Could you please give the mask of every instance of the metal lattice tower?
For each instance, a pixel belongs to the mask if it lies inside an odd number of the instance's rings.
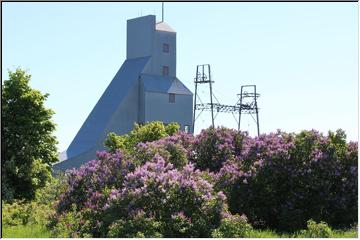
[[[194,106],[193,111],[194,111],[193,116],[193,129],[195,129],[195,122],[196,120],[204,110],[209,111],[211,111],[212,127],[214,127],[214,107],[213,100],[212,85],[213,81],[211,79],[211,72],[210,65],[208,64],[205,64],[201,65],[197,65],[195,79],[194,78],[195,88]],[[204,104],[201,100],[197,92],[198,88],[198,84],[209,84],[210,103],[206,103]],[[196,110],[200,110],[201,112],[196,117]],[[197,102],[198,99],[201,103],[199,105]]]
[[[238,108],[239,113],[238,126],[238,130],[240,130],[241,119],[241,115],[244,114],[250,114],[257,126],[257,130],[258,136],[260,135],[259,124],[259,119],[258,112],[259,112],[257,104],[257,99],[260,95],[260,94],[256,92],[256,85],[243,85],[242,87],[241,85],[241,90],[240,94],[238,94],[239,98],[238,102],[239,110]],[[256,121],[253,115],[253,114],[256,114]],[[244,90],[249,88],[249,91]]]
[[[241,93],[237,95],[239,96],[237,103],[233,105],[220,104],[218,100],[213,93],[212,84],[215,82],[211,80],[211,69],[209,64],[204,64],[202,65],[197,65],[195,79],[194,78],[195,88],[194,102],[193,115],[193,128],[195,131],[195,123],[196,121],[203,111],[211,111],[211,119],[212,127],[216,126],[215,125],[215,119],[218,113],[231,113],[238,125],[238,130],[240,130],[240,123],[242,114],[252,114],[256,114],[256,120],[254,119],[257,125],[257,130],[258,136],[260,132],[259,129],[259,120],[258,115],[257,98],[261,95],[256,92],[256,85],[247,85],[241,86]],[[206,103],[202,102],[198,94],[198,84],[204,85],[208,84],[209,88],[209,102]],[[248,89],[249,87],[253,87],[253,92],[244,91],[244,89]],[[236,119],[235,113],[239,114],[238,115],[238,119]],[[196,115],[197,110],[201,112]],[[216,103],[213,102],[215,98]],[[214,117],[214,112],[216,113]]]

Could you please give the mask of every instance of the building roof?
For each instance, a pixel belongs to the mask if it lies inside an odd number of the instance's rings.
[[[142,57],[140,58],[128,59],[123,64],[89,115],[67,150],[67,157],[70,158],[87,151],[90,147],[95,146],[99,138],[103,133],[116,111],[118,107],[126,96],[129,94],[130,90],[136,82],[141,72],[151,57]]]
[[[156,23],[156,31],[160,31],[173,32],[175,33],[175,30],[170,27],[167,23],[162,21],[163,22],[160,22]]]
[[[172,93],[176,94],[187,95],[192,95],[192,92],[178,79],[176,77],[162,76],[146,74],[141,74],[141,77],[145,91],[150,92]]]

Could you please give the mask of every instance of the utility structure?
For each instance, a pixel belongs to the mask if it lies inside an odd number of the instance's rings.
[[[214,117],[213,110],[214,106],[213,101],[212,84],[213,82],[211,79],[211,72],[210,65],[208,64],[204,64],[202,65],[198,65],[196,68],[196,75],[194,80],[195,86],[194,109],[193,107],[194,114],[193,112],[193,128],[191,129],[194,129],[196,120],[204,110],[211,110],[212,127],[214,127]],[[198,95],[197,90],[198,92],[198,84],[209,84],[210,98],[210,103],[203,103]],[[201,111],[197,117],[196,116],[196,110],[200,110]],[[197,102],[198,98],[201,103],[199,105]]]
[[[257,126],[257,132],[258,136],[260,135],[259,124],[258,108],[257,103],[257,98],[260,97],[260,94],[256,92],[256,85],[242,85],[241,88],[240,94],[238,94],[239,98],[238,102],[239,110],[238,126],[238,130],[240,130],[241,119],[241,115],[244,114],[250,114]],[[253,115],[253,114],[256,114],[256,121]],[[246,89],[250,89],[247,92]]]
[[[196,66],[196,74],[194,79],[195,87],[194,101],[193,114],[193,121],[192,128],[194,132],[195,126],[196,121],[199,117],[203,111],[211,111],[211,126],[214,127],[215,125],[215,119],[219,113],[231,113],[236,121],[238,126],[238,130],[240,130],[241,114],[250,114],[256,122],[257,128],[257,134],[260,135],[259,124],[259,119],[258,114],[259,110],[257,104],[257,98],[261,95],[256,92],[256,85],[245,85],[241,86],[241,90],[238,100],[235,105],[221,104],[214,94],[213,91],[213,85],[214,81],[212,81],[211,76],[211,68],[209,64],[204,64]],[[198,94],[198,90],[200,86],[209,86],[209,102],[203,102]],[[256,121],[252,115],[252,114],[256,113]],[[250,88],[254,89],[251,91],[245,91]],[[234,116],[238,113],[238,119]],[[196,111],[200,111],[198,115]]]

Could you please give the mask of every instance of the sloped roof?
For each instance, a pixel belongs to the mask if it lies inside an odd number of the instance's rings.
[[[192,92],[178,79],[176,77],[162,76],[146,74],[141,74],[141,77],[145,91],[150,92],[172,93],[176,94],[187,95],[192,95]]]
[[[174,32],[175,34],[175,30],[170,27],[166,22],[160,22],[156,23],[156,28],[154,28],[158,31]]]
[[[140,74],[151,57],[141,57],[139,58],[129,59],[125,61],[111,82],[102,95],[80,129],[67,150],[67,157],[70,158],[88,150],[96,144],[112,117],[119,105],[127,95],[138,79]]]

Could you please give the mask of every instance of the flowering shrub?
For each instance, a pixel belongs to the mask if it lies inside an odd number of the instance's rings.
[[[71,238],[85,237],[89,237],[91,236],[87,235],[80,234],[80,230],[82,226],[83,222],[82,217],[82,212],[78,212],[75,205],[74,203],[69,211],[60,214],[55,217],[50,218],[50,222],[48,223],[48,227],[51,228],[52,235],[57,237],[64,238],[68,238],[73,237]]]
[[[219,171],[220,169],[227,160],[233,158],[237,155],[241,155],[242,146],[242,142],[248,137],[246,133],[237,132],[237,131],[222,127],[220,128],[209,128],[201,131],[201,133],[195,138],[193,146],[194,155],[192,159],[196,165],[196,167],[202,170]]]
[[[345,136],[342,131],[331,133],[326,137],[315,131],[304,131],[299,134],[293,135],[282,133],[263,135],[255,139],[255,144],[250,147],[248,159],[252,159],[251,171],[243,173],[239,171],[235,178],[229,180],[229,184],[224,187],[228,196],[230,209],[234,213],[245,213],[252,223],[256,226],[264,226],[277,229],[292,230],[305,228],[307,219],[323,220],[334,226],[347,226],[356,221],[357,203],[357,149],[353,143],[346,145]],[[218,177],[224,181],[221,177],[226,176],[227,171],[220,171]],[[225,166],[230,168],[229,172],[236,172],[236,168]]]
[[[146,216],[145,212],[141,210],[132,213],[130,218],[126,220],[120,219],[111,224],[109,228],[108,237],[117,238],[115,237],[130,238],[140,238],[149,237],[156,238],[163,237],[161,233],[161,223],[157,221],[153,216]]]
[[[246,133],[224,128],[210,128],[195,136],[181,132],[168,134],[160,139],[158,133],[149,141],[136,143],[132,140],[128,140],[132,145],[124,151],[114,148],[111,153],[102,152],[98,153],[98,160],[91,161],[77,170],[72,170],[67,173],[68,179],[66,192],[60,198],[53,221],[53,228],[67,237],[211,237],[245,237],[252,228],[241,214],[245,214],[250,223],[255,227],[264,227],[281,230],[296,230],[305,228],[308,220],[325,221],[334,227],[345,227],[357,222],[357,169],[358,147],[354,142],[347,143],[344,132],[340,130],[325,136],[315,131],[304,131],[298,134],[290,134],[279,131],[253,138]],[[138,130],[139,136],[148,135]]]
[[[170,154],[169,151],[167,151],[164,145],[162,145],[154,143],[139,143],[133,153],[132,158],[132,162],[134,162],[136,166],[140,166],[151,160],[156,156],[154,155],[158,155],[167,160],[171,159],[170,158]]]
[[[156,154],[157,154],[164,158],[168,162],[172,163],[175,167],[180,169],[188,163],[188,152],[181,144],[174,140],[178,136],[172,136],[174,137],[169,137],[162,139],[158,141],[147,143],[139,143],[134,151],[133,156],[133,162],[139,165],[145,164],[147,162],[152,160]]]
[[[194,169],[194,165],[190,163],[183,166],[181,170],[175,168],[172,163],[164,160],[160,155],[156,154],[151,160],[131,171],[131,165],[123,161],[121,153],[117,152],[116,154],[98,153],[99,160],[92,161],[78,170],[69,171],[69,189],[62,197],[57,209],[57,214],[53,219],[53,227],[55,235],[66,237],[103,237],[107,236],[116,237],[137,237],[141,236],[150,237],[162,236],[167,237],[210,237],[213,229],[217,228],[220,223],[222,213],[227,212],[226,197],[222,192],[215,192],[212,185],[201,177],[202,172]],[[129,231],[131,225],[133,230]]]
[[[78,209],[85,207],[93,209],[101,208],[103,201],[105,201],[104,191],[106,188],[117,187],[121,187],[125,175],[134,168],[133,164],[131,162],[123,160],[123,154],[119,151],[112,154],[105,152],[97,152],[97,160],[93,160],[80,167],[79,169],[72,169],[67,172],[68,188],[66,192],[60,196],[60,201],[56,211],[61,212],[66,211],[71,209],[72,204],[76,204]]]
[[[108,214],[107,218],[112,222],[117,218],[122,218],[125,222],[133,220],[134,211],[143,211],[147,216],[151,216],[162,225],[162,229],[161,234],[165,237],[209,237],[212,230],[216,228],[219,224],[221,219],[221,213],[226,211],[226,198],[222,192],[215,193],[211,184],[199,176],[200,171],[195,169],[191,163],[187,165],[180,171],[174,168],[171,163],[166,163],[164,159],[157,154],[153,160],[136,169],[133,173],[129,173],[125,179],[124,187],[113,191],[108,200],[107,206],[108,210]]]

